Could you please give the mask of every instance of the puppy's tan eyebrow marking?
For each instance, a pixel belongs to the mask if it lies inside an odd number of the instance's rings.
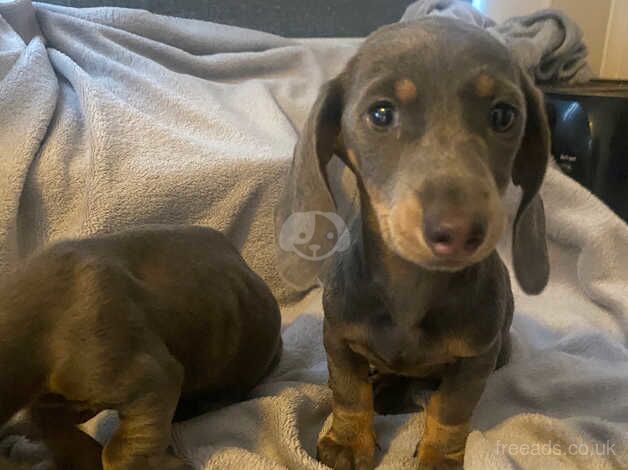
[[[403,78],[404,79],[397,80],[394,85],[395,94],[399,101],[403,103],[407,103],[416,99],[417,93],[417,89],[415,84],[409,79]]]
[[[494,94],[495,86],[495,79],[491,76],[484,72],[476,78],[474,85],[476,94],[480,97],[488,97]]]

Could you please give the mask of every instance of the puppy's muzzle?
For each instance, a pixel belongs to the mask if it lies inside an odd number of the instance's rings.
[[[426,178],[422,188],[417,194],[422,208],[422,219],[417,230],[421,231],[422,238],[437,264],[465,264],[476,259],[496,238],[496,231],[500,232],[498,210],[498,194],[484,178],[477,176],[458,177],[446,176]]]

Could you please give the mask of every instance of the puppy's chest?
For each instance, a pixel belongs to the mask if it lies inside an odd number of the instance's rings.
[[[379,302],[362,318],[361,327],[363,332],[361,340],[350,342],[350,347],[356,352],[368,359],[371,364],[381,371],[420,377],[424,377],[432,374],[439,369],[455,361],[457,357],[473,354],[473,346],[469,337],[468,315],[463,311],[454,311],[445,307],[419,303],[411,306],[406,306],[407,311],[392,311]]]

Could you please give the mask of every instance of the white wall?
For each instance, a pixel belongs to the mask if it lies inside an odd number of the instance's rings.
[[[628,79],[628,22],[628,0],[473,0],[473,5],[496,21],[500,22],[510,17],[528,14],[540,9],[549,8],[562,10],[570,16],[582,29],[589,51],[589,62],[594,72],[602,77]]]
[[[609,20],[605,44],[604,52],[601,63],[601,76],[611,78],[619,78],[628,79],[628,0],[612,0],[611,5],[611,12]]]
[[[584,38],[589,50],[589,62],[592,68],[596,73],[600,73],[605,46],[612,0],[594,0],[594,8],[592,0],[552,0],[551,8],[562,10],[570,16],[582,29],[584,34]],[[625,4],[628,0],[619,0]]]
[[[537,10],[542,9],[549,8],[552,0],[473,0],[473,5],[478,9],[499,23],[510,17],[529,14]]]

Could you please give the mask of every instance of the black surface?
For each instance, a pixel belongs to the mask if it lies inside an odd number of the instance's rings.
[[[113,6],[144,9],[160,14],[206,20],[260,30],[291,37],[359,37],[367,35],[379,26],[398,21],[405,9],[414,0],[227,0],[47,0],[46,3],[77,7]]]
[[[628,132],[628,82],[595,81],[584,85],[545,87],[546,102],[552,133],[552,153],[562,170],[594,193],[621,217],[628,222]]]

